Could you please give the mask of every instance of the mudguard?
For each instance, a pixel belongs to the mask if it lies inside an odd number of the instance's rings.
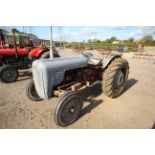
[[[49,49],[39,48],[36,48],[32,49],[29,53],[29,57],[34,58],[40,58],[41,55],[46,52],[50,50]]]
[[[106,57],[108,56],[106,56],[104,57],[102,63],[103,63],[102,66],[103,69],[106,69],[111,62],[116,58],[122,57],[119,55],[113,55],[111,56]]]

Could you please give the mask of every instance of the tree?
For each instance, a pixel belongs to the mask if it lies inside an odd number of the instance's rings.
[[[127,40],[132,43],[134,42],[134,38],[132,37]]]
[[[117,41],[117,37],[113,36],[113,38],[112,36],[110,40],[113,42],[113,41]]]
[[[13,28],[12,31],[12,33],[20,33],[20,31],[15,28]]]
[[[89,38],[88,43],[91,43],[93,41],[90,39]]]
[[[97,43],[100,43],[101,41],[102,40],[97,40]]]
[[[149,35],[147,35],[143,37],[140,39],[140,42],[143,42],[145,44],[150,44],[153,40],[153,36]]]
[[[97,42],[97,39],[93,39],[92,43],[93,42]]]
[[[111,44],[112,43],[111,39],[107,39],[106,38],[105,43],[110,43]]]
[[[96,43],[100,43],[100,40],[96,39],[93,39],[92,42]]]

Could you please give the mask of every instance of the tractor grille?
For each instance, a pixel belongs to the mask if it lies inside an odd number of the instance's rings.
[[[44,96],[44,89],[43,84],[42,73],[40,69],[35,66],[33,68],[33,78],[35,85],[36,90],[38,94],[41,98]]]

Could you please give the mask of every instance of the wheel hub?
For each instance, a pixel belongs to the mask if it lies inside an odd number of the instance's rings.
[[[64,107],[63,112],[62,110],[62,115],[61,115],[64,122],[70,122],[76,118],[79,112],[80,108],[78,101],[78,100],[75,99],[74,101],[70,100]]]
[[[116,80],[117,86],[121,86],[123,84],[124,80],[124,75],[122,71],[120,70],[117,74],[117,79]]]
[[[75,102],[74,104],[74,101],[70,101],[66,106],[64,109],[64,111],[65,115],[70,117],[70,116],[74,115],[74,112],[75,114],[78,108],[78,104]]]
[[[74,107],[71,107],[69,110],[70,113],[74,113],[75,111]]]

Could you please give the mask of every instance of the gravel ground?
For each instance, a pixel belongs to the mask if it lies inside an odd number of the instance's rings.
[[[146,60],[132,59],[132,53],[128,54],[124,54],[123,57],[127,59],[129,63],[130,67],[130,72],[129,77],[126,88],[124,92],[121,96],[116,99],[111,99],[105,96],[102,92],[101,84],[99,83],[82,94],[85,101],[84,108],[81,117],[75,123],[65,128],[131,128],[152,128],[154,123],[155,117],[155,65],[153,60]],[[28,99],[26,95],[26,86],[28,82],[31,78],[31,70],[25,70],[20,72],[20,77],[18,81],[13,83],[9,84],[0,83],[0,128],[63,128],[56,125],[53,120],[53,106],[57,99],[58,98],[54,98],[48,101],[33,102]],[[68,51],[67,54],[72,52]],[[63,52],[62,55],[66,55]]]

